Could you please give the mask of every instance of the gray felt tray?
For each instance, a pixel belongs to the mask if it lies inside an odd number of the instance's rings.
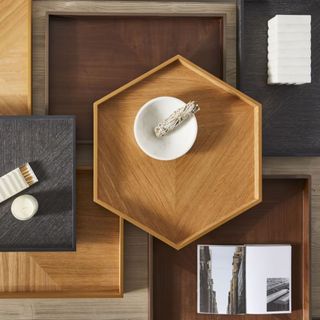
[[[29,117],[0,117],[0,176],[5,174],[25,163],[29,162],[39,181],[21,194],[30,194],[36,197],[39,203],[39,211],[33,218],[27,221],[16,220],[11,213],[10,208],[14,197],[0,204],[0,251],[64,251],[75,250],[75,144],[75,119],[71,116],[33,116]]]

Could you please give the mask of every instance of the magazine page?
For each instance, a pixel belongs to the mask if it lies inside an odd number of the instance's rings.
[[[245,313],[245,246],[213,245],[198,245],[197,298],[197,308],[198,313],[213,314],[241,314]]]
[[[267,245],[263,246],[257,245],[248,245],[246,248],[246,308],[247,314],[258,314],[291,313],[291,245]]]

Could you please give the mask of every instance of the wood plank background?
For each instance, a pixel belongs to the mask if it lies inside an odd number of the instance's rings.
[[[138,319],[144,320],[148,319],[149,306],[148,283],[148,235],[129,224],[125,224],[125,292],[124,299],[69,299],[52,299],[38,300],[32,299],[20,300],[16,299],[0,300],[0,320],[56,320],[60,319],[67,320],[109,320]],[[320,226],[320,158],[266,158],[264,162],[264,172],[271,174],[285,173],[298,174],[311,174],[313,178],[312,201],[312,229],[313,233],[312,250],[312,272],[313,276],[312,285],[313,304],[312,311],[314,316],[320,316],[320,285],[320,236],[319,232]],[[33,0],[33,94],[34,104],[37,113],[45,113],[45,47],[46,11],[76,11],[94,11],[106,9],[109,3],[104,1],[59,1]],[[229,34],[227,41],[227,61],[229,68],[227,74],[227,79],[231,84],[235,84],[236,67],[235,60],[236,38],[236,8],[234,0],[219,0],[214,3],[217,12],[225,12],[227,16],[227,30]],[[109,8],[116,10],[124,10],[135,11],[144,10],[153,2],[143,2],[139,5],[131,2],[110,2]],[[91,153],[86,152],[85,148],[81,148],[80,153],[84,165],[92,162]],[[163,11],[174,11],[176,4],[164,2],[157,5]],[[192,4],[193,11],[204,12],[204,7],[200,4]],[[155,10],[154,2],[150,10]]]

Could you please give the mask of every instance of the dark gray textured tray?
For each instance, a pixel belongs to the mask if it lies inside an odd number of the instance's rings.
[[[35,195],[39,203],[39,211],[30,221],[20,221],[15,219],[11,213],[10,207],[14,197],[0,204],[0,251],[64,251],[75,250],[75,126],[75,121],[73,116],[33,116],[29,117],[0,117],[0,177],[28,161],[40,181],[21,193]]]
[[[238,88],[259,101],[263,104],[263,156],[320,156],[320,41],[320,0],[238,0],[238,82]],[[267,85],[267,21],[277,14],[311,14],[312,18],[312,83],[299,86],[273,86]]]

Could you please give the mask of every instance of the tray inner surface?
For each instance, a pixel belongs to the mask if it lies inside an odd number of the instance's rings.
[[[275,319],[309,319],[309,189],[308,179],[280,178],[282,179],[264,179],[263,186],[263,202],[259,205],[219,228],[178,252],[157,240],[153,239],[153,306],[154,320],[168,319],[172,320],[207,319],[239,319],[239,316],[229,316],[225,317],[209,315],[200,315],[196,313],[197,307],[197,258],[196,248],[197,244],[293,244],[292,279],[292,301],[293,313],[288,315],[275,315]],[[272,319],[271,315],[241,316],[242,319]]]
[[[77,170],[77,199],[78,203],[77,218],[77,251],[70,253],[55,252],[37,253],[0,253],[0,297],[39,297],[43,298],[50,297],[112,297],[121,295],[121,272],[120,268],[122,256],[122,227],[118,217],[109,213],[104,209],[92,202],[92,170]]]
[[[174,17],[134,16],[49,16],[49,114],[77,114],[77,142],[92,142],[92,108],[93,102],[175,55],[180,54],[222,79],[223,73],[223,17]]]

